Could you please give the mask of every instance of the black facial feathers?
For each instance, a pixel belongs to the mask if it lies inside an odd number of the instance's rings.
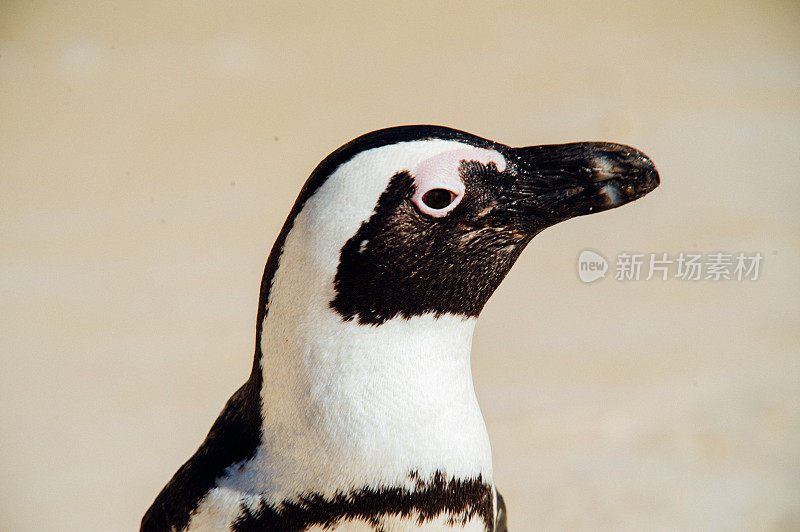
[[[476,317],[508,271],[529,239],[505,227],[492,224],[491,215],[479,216],[482,211],[490,211],[495,197],[495,182],[503,178],[494,164],[484,165],[473,161],[462,163],[460,172],[467,189],[464,199],[451,213],[441,218],[434,218],[421,213],[410,200],[415,188],[413,177],[407,171],[394,175],[385,192],[380,196],[374,213],[342,248],[338,269],[334,280],[336,295],[329,305],[346,320],[356,319],[361,324],[379,325],[397,316],[408,318],[428,313],[436,315],[453,314],[469,317]]]

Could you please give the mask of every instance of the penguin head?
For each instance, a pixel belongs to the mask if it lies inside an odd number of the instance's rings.
[[[402,126],[373,132],[355,139],[327,157],[310,176],[291,213],[273,255],[291,247],[296,283],[318,284],[313,298],[321,299],[342,320],[375,327],[395,318],[408,318],[425,314],[476,317],[529,241],[543,229],[570,218],[614,208],[638,199],[658,186],[659,175],[649,158],[634,148],[617,144],[592,142],[514,148],[453,129],[436,126]]]

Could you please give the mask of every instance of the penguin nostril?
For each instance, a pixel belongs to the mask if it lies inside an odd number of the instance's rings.
[[[421,198],[423,203],[429,208],[437,210],[443,209],[452,203],[456,196],[457,195],[447,189],[437,188],[427,191]]]

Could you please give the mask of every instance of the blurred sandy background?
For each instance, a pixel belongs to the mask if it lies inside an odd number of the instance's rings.
[[[800,6],[795,2],[767,2],[403,3],[337,2],[293,7],[289,3],[99,2],[3,2],[0,7],[0,530],[132,530],[158,491],[199,444],[225,401],[247,376],[251,363],[258,288],[266,256],[303,181],[319,160],[353,136],[381,127],[407,123],[446,124],[516,146],[590,139],[630,143],[652,156],[661,171],[663,186],[632,206],[562,224],[536,238],[486,309],[476,333],[473,363],[477,390],[493,443],[496,482],[508,501],[511,530],[800,530],[800,119]],[[575,257],[586,247],[613,259],[618,252],[760,252],[766,256],[757,282],[578,282]]]

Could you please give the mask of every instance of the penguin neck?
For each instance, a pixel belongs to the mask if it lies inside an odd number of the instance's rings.
[[[261,345],[262,399],[267,420],[275,408],[296,409],[298,404],[308,407],[332,421],[338,416],[352,421],[367,411],[387,421],[402,412],[404,423],[423,407],[435,408],[442,414],[450,410],[456,398],[474,399],[470,361],[470,355],[475,319],[452,315],[436,316],[431,314],[389,320],[379,326],[358,324],[356,320],[344,321],[333,311],[288,316],[263,331]]]
[[[345,321],[328,307],[292,313],[299,307],[277,297],[272,300],[261,337],[262,443],[255,462],[260,477],[270,479],[263,492],[276,501],[308,490],[331,495],[365,486],[414,486],[410,476],[430,478],[439,473],[451,478],[491,480],[491,452],[485,426],[474,392],[470,363],[470,352],[475,319],[451,315],[437,317],[430,315],[391,319],[379,326],[359,325],[356,320]]]
[[[271,463],[279,464],[284,474],[290,470],[303,477],[309,460],[333,464],[332,477],[349,470],[353,477],[349,480],[356,486],[366,483],[395,485],[412,472],[424,477],[440,472],[450,477],[491,479],[491,452],[484,422],[475,396],[470,365],[470,352],[475,319],[449,315],[437,317],[429,315],[392,319],[379,326],[360,325],[355,321],[344,321],[332,311],[326,309],[274,323],[262,332],[262,407],[264,446],[272,455]]]

